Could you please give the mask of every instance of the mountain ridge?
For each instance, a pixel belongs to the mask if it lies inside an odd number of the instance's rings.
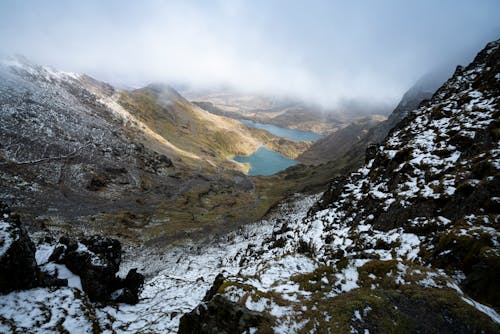
[[[458,67],[454,75],[417,109],[410,113],[392,129],[382,145],[367,157],[368,162],[355,173],[336,179],[318,202],[312,206],[305,219],[284,218],[258,247],[249,247],[241,255],[246,264],[238,273],[216,281],[213,287],[214,297],[200,305],[181,319],[179,333],[202,332],[205,326],[220,329],[231,326],[242,332],[251,329],[264,334],[270,323],[275,332],[337,331],[342,332],[461,332],[497,332],[500,325],[497,276],[500,265],[498,220],[499,162],[500,39],[487,45],[466,68]],[[232,315],[227,318],[218,318],[218,312]]]

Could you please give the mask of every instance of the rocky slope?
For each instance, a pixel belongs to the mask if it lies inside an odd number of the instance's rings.
[[[268,332],[271,325],[274,332],[344,332],[348,333],[377,332],[494,333],[500,331],[498,271],[500,267],[499,218],[499,181],[500,41],[490,43],[467,68],[458,67],[454,75],[424,105],[412,112],[393,129],[382,145],[368,156],[368,164],[349,176],[337,179],[317,204],[312,207],[306,219],[299,221],[286,219],[274,229],[273,235],[261,244],[247,248],[240,274],[215,281],[213,299],[204,302],[181,320],[181,333],[202,333],[231,326],[241,331]]]
[[[371,116],[353,122],[347,126],[313,143],[310,148],[301,154],[297,159],[303,163],[315,165],[331,161],[334,161],[339,164],[343,164],[342,159],[350,150],[367,136],[368,131],[377,126],[380,122],[384,122],[386,118],[382,116]],[[354,164],[353,169],[359,167]]]

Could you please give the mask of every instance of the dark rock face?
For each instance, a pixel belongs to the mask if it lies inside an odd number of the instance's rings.
[[[134,304],[138,302],[138,297],[139,291],[144,282],[144,276],[132,268],[126,278],[122,279],[116,276],[121,262],[121,244],[117,240],[105,237],[97,236],[82,239],[80,242],[63,236],[59,241],[61,245],[56,247],[50,259],[65,265],[74,273],[80,276],[83,290],[87,293],[91,301],[106,302],[112,300],[119,302]]]
[[[378,149],[378,145],[374,143],[367,145],[367,147],[365,153],[365,163],[367,163],[371,160],[374,159],[377,153]]]
[[[16,290],[32,288],[38,284],[38,270],[35,258],[35,246],[29,237],[26,230],[21,224],[18,218],[10,213],[7,209],[0,204],[0,293],[5,293]]]
[[[117,302],[131,304],[137,304],[140,298],[138,298],[140,290],[144,283],[144,277],[141,273],[137,273],[137,269],[134,268],[129,271],[125,279],[121,281],[122,288],[116,293],[117,297],[113,298],[115,294],[112,295],[112,298]]]
[[[325,209],[329,207],[330,203],[334,202],[342,192],[343,188],[347,184],[347,179],[344,177],[336,177],[330,184],[327,191],[325,191],[322,197],[310,210],[309,214],[312,214],[318,211]]]
[[[222,273],[221,273],[217,275],[212,286],[207,292],[204,298],[203,297],[203,301],[210,301],[215,296],[217,292],[224,282],[224,277]]]
[[[251,328],[259,328],[262,334],[264,328],[270,328],[265,324],[269,321],[263,315],[258,312],[251,311],[244,307],[232,302],[221,296],[216,295],[212,300],[205,304],[201,304],[192,311],[184,315],[180,320],[178,334],[216,334],[214,333],[222,334],[226,333],[231,334],[242,333],[246,332]]]

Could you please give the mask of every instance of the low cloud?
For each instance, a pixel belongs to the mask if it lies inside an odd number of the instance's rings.
[[[394,104],[411,84],[427,72],[466,63],[487,42],[500,36],[500,1],[375,1],[338,3],[333,1],[191,1],[137,1],[129,3],[124,1],[20,1],[4,0],[0,5],[0,36],[3,52],[7,54],[20,53],[37,62],[70,71],[89,73],[99,79],[119,85],[137,87],[155,81],[187,84],[197,87],[228,85],[240,90],[290,96],[332,107],[348,101],[371,101],[376,104]]]

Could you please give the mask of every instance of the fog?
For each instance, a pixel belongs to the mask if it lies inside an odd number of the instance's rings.
[[[362,101],[377,104],[394,104],[409,87],[424,74],[435,71],[452,71],[457,64],[465,64],[489,41],[500,37],[500,1],[434,1],[249,1],[77,1],[26,1],[4,0],[0,4],[0,37],[2,54],[21,54],[35,62],[68,71],[83,72],[119,86],[138,87],[151,82],[180,83],[202,88],[224,85],[243,91],[289,96],[333,107],[344,101]]]

